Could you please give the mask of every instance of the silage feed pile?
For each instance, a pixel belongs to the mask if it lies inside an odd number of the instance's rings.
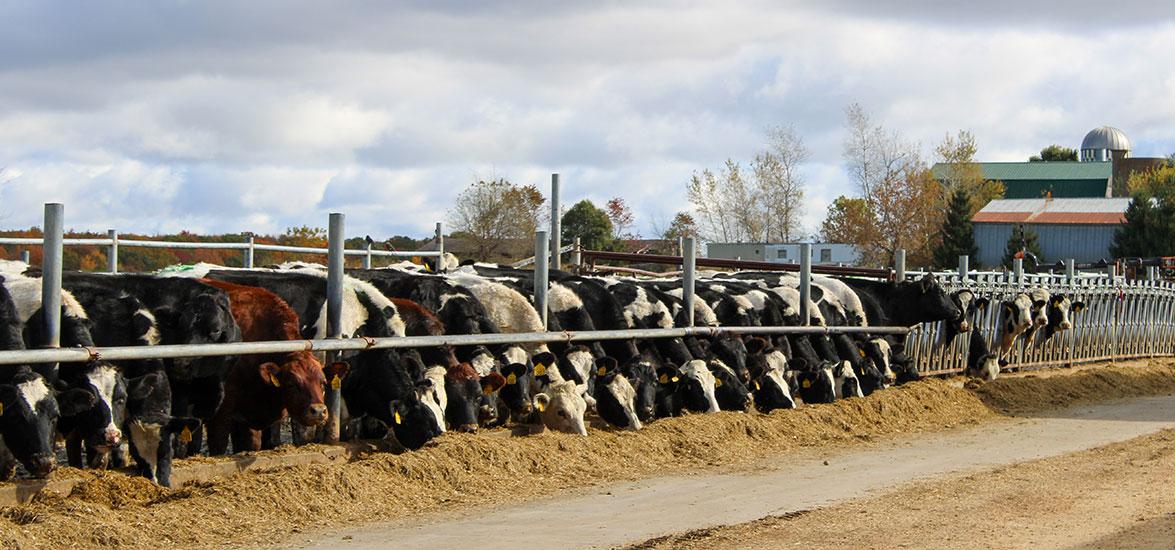
[[[1096,368],[1066,376],[1006,378],[968,390],[944,380],[932,379],[882,391],[868,397],[762,415],[734,413],[689,416],[655,421],[639,432],[593,430],[588,438],[548,433],[524,437],[505,437],[499,434],[446,434],[420,451],[401,454],[373,453],[352,461],[293,467],[246,473],[206,483],[190,483],[179,489],[164,489],[120,473],[68,471],[83,480],[68,497],[41,496],[28,505],[0,509],[0,539],[9,547],[113,546],[135,548],[210,546],[284,541],[300,533],[370,521],[384,521],[464,506],[508,503],[601,483],[683,473],[702,467],[737,466],[798,448],[852,443],[903,432],[931,431],[994,420],[1000,412],[1021,411],[1027,403],[1068,404],[1080,399],[1111,397],[1175,392],[1175,367],[1164,365],[1147,368]]]

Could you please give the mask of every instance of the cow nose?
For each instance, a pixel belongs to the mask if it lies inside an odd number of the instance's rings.
[[[528,400],[523,402],[519,410],[523,414],[530,414],[533,410],[533,404]]]
[[[651,406],[647,407],[643,407],[641,411],[642,413],[642,417],[646,419],[651,419],[655,414],[655,408]]]
[[[38,478],[44,478],[52,471],[55,465],[55,457],[51,454],[39,454],[33,456],[31,460],[31,469],[30,474]]]
[[[120,430],[111,426],[110,428],[107,428],[104,434],[105,442],[111,446],[119,444],[121,440],[122,435]]]
[[[1063,330],[1068,330],[1072,328],[1072,323],[1068,321],[1063,321],[1065,322],[1060,323],[1060,329]]]
[[[965,321],[964,321],[960,323],[959,328],[959,332],[968,332],[970,331],[970,327],[969,322]]]
[[[478,430],[478,424],[462,424],[458,429],[459,432],[466,433],[476,433]]]
[[[323,404],[311,404],[307,413],[306,417],[310,425],[315,425],[323,423],[327,420],[328,414],[328,408]]]

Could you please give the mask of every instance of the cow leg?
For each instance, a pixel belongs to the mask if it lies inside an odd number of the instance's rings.
[[[283,420],[280,420],[271,426],[260,431],[260,448],[266,450],[275,448],[281,444],[281,435]],[[295,435],[295,442],[297,442],[298,436],[296,427],[292,427],[292,430]]]
[[[245,424],[238,422],[232,422],[231,435],[233,452],[237,453],[260,450],[261,446],[261,432],[250,428]]]
[[[228,454],[228,449],[231,427],[231,420],[219,415],[208,422],[206,426],[208,442],[208,451],[210,456],[216,456]],[[193,433],[193,443],[195,440],[195,433]],[[180,447],[185,446],[181,444]]]
[[[76,430],[66,436],[66,445],[67,461],[69,466],[80,469],[84,467],[82,455],[82,438]]]

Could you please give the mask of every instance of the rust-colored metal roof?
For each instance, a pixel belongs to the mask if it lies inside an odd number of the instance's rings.
[[[1124,223],[1124,213],[1130,202],[1129,198],[1064,198],[1050,199],[1041,199],[1001,199],[992,201],[973,216],[972,221],[976,223],[1018,223],[1110,225]]]

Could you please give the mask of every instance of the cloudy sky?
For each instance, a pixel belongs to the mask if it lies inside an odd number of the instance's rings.
[[[1134,141],[1136,157],[1175,152],[1175,3],[1075,0],[1056,5],[997,0],[952,7],[942,1],[746,2],[399,2],[51,2],[12,0],[0,4],[0,229],[40,225],[42,202],[65,202],[69,228],[124,231],[279,232],[290,225],[325,225],[328,211],[346,212],[349,234],[425,236],[445,216],[452,198],[476,178],[502,177],[547,188],[552,171],[562,174],[564,201],[622,196],[634,206],[642,234],[688,207],[683,189],[692,171],[754,156],[771,125],[793,125],[810,148],[806,229],[815,230],[831,198],[851,192],[841,159],[845,105],[858,101],[878,120],[928,150],[947,133],[966,128],[978,137],[981,160],[1022,160],[1051,142],[1076,147],[1087,130],[1103,124],[1118,126]]]

